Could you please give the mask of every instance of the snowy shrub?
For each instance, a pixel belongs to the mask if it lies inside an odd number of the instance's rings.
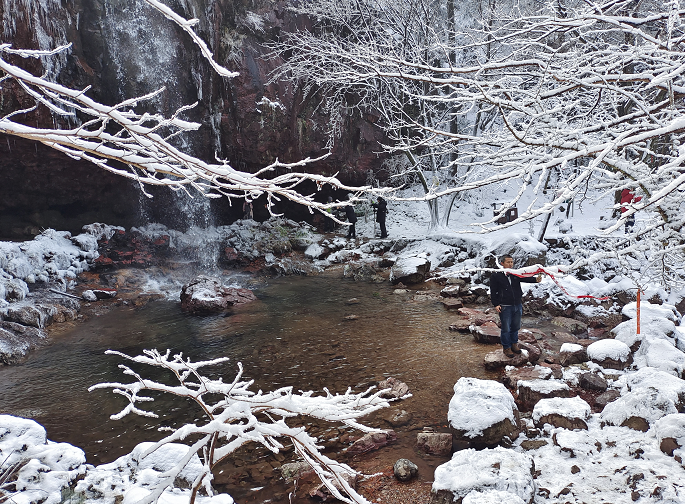
[[[154,401],[146,392],[163,392],[194,400],[207,418],[205,423],[198,422],[173,429],[167,437],[139,451],[139,462],[171,444],[184,441],[193,443],[184,447],[185,454],[146,490],[147,494],[139,503],[146,504],[156,501],[186,469],[196,454],[200,454],[201,470],[196,471],[192,484],[191,504],[202,487],[210,497],[214,494],[211,485],[213,468],[244,444],[251,442],[258,443],[275,453],[283,449],[280,438],[288,439],[293,443],[296,453],[309,463],[322,481],[336,498],[349,503],[367,503],[350,485],[347,478],[356,472],[345,464],[338,463],[321,453],[316,443],[317,439],[310,436],[303,427],[290,427],[285,420],[304,415],[332,422],[338,422],[368,432],[385,432],[358,424],[358,418],[388,406],[388,402],[380,397],[380,391],[372,394],[370,389],[363,393],[353,394],[349,388],[345,394],[332,394],[325,389],[326,395],[316,396],[311,392],[294,394],[291,387],[285,387],[266,393],[248,390],[254,381],[241,381],[242,365],[238,363],[239,371],[231,383],[224,383],[222,379],[212,380],[200,374],[200,368],[225,362],[227,357],[193,363],[179,354],[170,358],[170,352],[161,355],[157,350],[145,350],[143,355],[133,357],[111,350],[107,354],[117,355],[136,363],[160,368],[168,372],[176,385],[168,385],[146,379],[125,365],[119,365],[125,374],[135,378],[131,383],[102,383],[92,386],[89,390],[108,388],[128,399],[129,404],[110,418],[120,419],[131,413],[154,418],[159,416],[153,412],[139,408],[138,403]]]

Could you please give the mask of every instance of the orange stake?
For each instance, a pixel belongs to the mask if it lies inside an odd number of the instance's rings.
[[[640,304],[641,292],[639,288],[637,291],[637,335],[640,335]]]

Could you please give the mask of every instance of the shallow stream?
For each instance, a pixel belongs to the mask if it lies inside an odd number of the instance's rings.
[[[91,464],[107,463],[128,452],[139,442],[161,438],[156,426],[187,422],[200,413],[182,400],[161,397],[150,406],[161,416],[159,423],[131,415],[117,422],[108,418],[125,406],[125,399],[106,390],[86,391],[89,386],[103,381],[130,381],[117,367],[123,359],[103,354],[110,347],[133,356],[148,348],[184,353],[193,360],[227,356],[232,359],[213,370],[230,382],[240,361],[245,367],[244,377],[256,380],[253,388],[266,390],[289,385],[299,390],[344,392],[348,386],[359,392],[390,375],[408,384],[413,397],[393,406],[410,412],[413,420],[406,426],[396,428],[399,438],[390,456],[417,458],[413,451],[417,431],[428,425],[444,429],[453,386],[461,376],[495,378],[482,367],[483,356],[494,347],[474,343],[473,337],[448,330],[456,315],[443,307],[437,289],[397,294],[389,283],[367,283],[341,279],[339,271],[318,276],[271,279],[255,290],[259,301],[238,308],[223,316],[190,316],[180,311],[180,302],[157,301],[140,308],[119,307],[92,318],[55,338],[50,345],[33,353],[25,363],[0,368],[0,412],[33,418],[46,427],[49,439],[71,443],[84,449]],[[371,425],[389,427],[379,415],[368,420]]]

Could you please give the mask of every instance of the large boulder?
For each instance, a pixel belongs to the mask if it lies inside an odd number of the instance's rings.
[[[523,348],[521,354],[515,354],[514,357],[508,357],[503,353],[503,349],[501,347],[494,351],[487,353],[484,358],[484,367],[489,370],[496,370],[510,366],[521,366],[527,364],[529,361],[529,352]]]
[[[400,257],[391,268],[390,275],[390,280],[393,285],[398,283],[409,284],[422,283],[430,271],[431,267],[431,262],[426,257],[416,256],[410,257]]]
[[[256,296],[249,289],[231,288],[223,286],[219,280],[215,278],[200,275],[187,284],[183,286],[180,297],[181,301],[181,308],[185,311],[193,313],[212,313],[224,311],[230,306],[238,304],[242,304],[256,300]]]
[[[504,443],[508,443],[518,437],[520,431],[519,422],[519,413],[513,397],[503,384],[492,380],[484,380],[463,377],[458,380],[454,387],[454,394],[449,404],[448,419],[455,443],[462,444],[467,443],[472,447],[494,446]]]
[[[536,488],[534,479],[535,465],[531,456],[498,447],[479,451],[468,449],[454,453],[451,460],[437,467],[434,476],[430,504],[459,504],[471,502],[532,503],[535,496]],[[495,498],[495,500],[481,500],[487,496]]]
[[[22,325],[17,323],[6,321],[0,321],[0,364],[11,364],[17,362],[27,355],[27,353],[43,344],[47,341],[47,333],[42,329]]]
[[[580,429],[589,429],[586,422],[590,416],[591,412],[591,407],[587,402],[577,396],[570,398],[553,398],[540,400],[534,407],[532,417],[535,426],[539,428],[546,424],[571,430]]]
[[[629,366],[632,362],[632,355],[629,346],[622,342],[614,339],[605,339],[594,342],[587,347],[587,355],[589,359],[605,368],[622,370]]]

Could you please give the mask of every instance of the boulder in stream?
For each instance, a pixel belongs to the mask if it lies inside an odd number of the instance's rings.
[[[256,296],[249,289],[235,288],[230,288],[222,285],[218,279],[200,275],[187,284],[183,286],[180,296],[182,310],[194,313],[214,313],[223,311],[233,305],[242,304],[256,300]]]

